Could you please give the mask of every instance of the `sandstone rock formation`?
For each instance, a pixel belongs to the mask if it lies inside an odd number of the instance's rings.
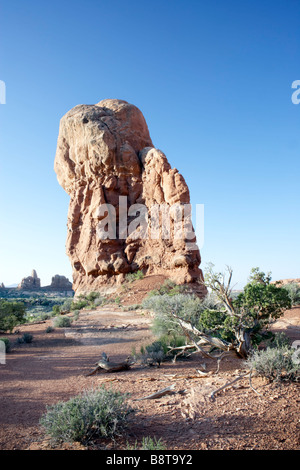
[[[69,280],[69,279],[64,276],[58,275],[54,275],[56,276],[52,277],[51,286],[50,284],[49,288],[56,291],[67,291],[72,290],[72,284]]]
[[[136,107],[122,100],[111,99],[102,101],[95,105],[77,105],[61,118],[54,168],[59,182],[70,197],[66,250],[73,266],[73,288],[77,294],[120,285],[127,273],[141,270],[147,275],[162,273],[179,283],[198,283],[202,275],[199,265],[201,260],[194,234],[179,237],[174,235],[181,209],[187,208],[190,201],[189,190],[183,177],[176,169],[172,169],[164,153],[155,148],[151,140],[146,122],[140,110]],[[170,210],[170,228],[162,217],[156,219],[158,204],[160,209]],[[149,235],[149,229],[160,230],[158,235]]]
[[[18,289],[27,290],[33,290],[40,289],[41,285],[40,279],[39,279],[35,270],[33,270],[31,276],[29,276],[25,278],[23,278],[21,282],[18,286]]]

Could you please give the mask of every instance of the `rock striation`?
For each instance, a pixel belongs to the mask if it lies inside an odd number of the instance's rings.
[[[68,216],[66,250],[73,268],[73,288],[77,294],[117,286],[123,282],[126,274],[142,270],[145,275],[164,274],[178,283],[198,283],[203,274],[199,268],[201,260],[192,226],[189,210],[190,196],[186,182],[177,169],[172,168],[163,152],[154,147],[143,115],[137,107],[122,100],[108,99],[93,105],[77,105],[61,118],[54,167],[58,181],[70,197]],[[180,232],[179,223],[183,213],[188,229]]]

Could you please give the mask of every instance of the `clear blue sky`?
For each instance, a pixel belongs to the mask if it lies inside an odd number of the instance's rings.
[[[65,252],[66,226],[69,199],[57,182],[53,167],[60,117],[77,104],[92,104],[106,98],[123,99],[138,106],[146,118],[154,145],[166,154],[171,164],[183,174],[189,186],[192,205],[205,204],[205,241],[201,250],[202,266],[212,261],[220,271],[228,264],[234,269],[234,281],[244,284],[252,267],[258,266],[265,271],[272,271],[273,279],[300,277],[300,157],[300,106],[292,103],[292,81],[300,79],[300,2],[296,0],[175,0],[171,1],[103,0],[54,0],[50,2],[31,0],[0,0],[0,79],[6,82],[6,105],[0,105],[0,179],[1,213],[0,248],[0,281],[7,285],[18,282],[35,268],[45,286],[56,273],[72,278],[70,264]]]

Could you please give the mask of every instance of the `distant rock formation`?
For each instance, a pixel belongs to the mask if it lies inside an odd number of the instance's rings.
[[[126,274],[142,270],[145,275],[162,274],[179,283],[198,283],[201,291],[199,280],[203,276],[199,267],[201,260],[194,234],[187,240],[186,236],[174,237],[173,232],[177,219],[177,215],[190,201],[189,189],[183,177],[176,169],[172,169],[165,155],[153,146],[145,119],[138,108],[122,100],[108,99],[94,105],[79,105],[72,109],[61,119],[54,167],[60,184],[70,196],[66,250],[73,267],[73,287],[76,294],[97,290],[103,287],[116,286],[122,283]],[[158,216],[161,232],[158,237],[145,236],[145,222],[155,206],[168,210],[176,208],[170,217],[170,227],[161,222],[162,215]],[[141,225],[135,224],[137,214]],[[151,228],[156,225],[151,218]],[[143,214],[143,207],[149,212]],[[131,231],[127,230],[131,222]]]
[[[5,289],[5,287],[4,283],[1,283],[0,285],[0,289]]]
[[[41,288],[41,284],[40,280],[37,275],[37,271],[33,270],[31,276],[29,276],[25,278],[23,278],[21,282],[18,286],[18,289],[25,290],[37,290]]]
[[[280,287],[285,286],[285,285],[293,283],[298,284],[300,285],[300,278],[292,278],[290,279],[284,279],[276,281],[272,281],[271,284],[275,284]]]
[[[67,291],[72,290],[72,284],[69,280],[69,279],[64,276],[59,275],[55,275],[52,279],[51,285],[48,287],[51,289],[59,291],[62,290]]]
[[[18,289],[23,290],[42,291],[46,291],[50,290],[59,292],[60,291],[72,291],[72,284],[69,279],[64,276],[58,275],[53,276],[50,286],[41,287],[41,280],[39,279],[35,270],[33,270],[31,276],[22,279],[21,283],[18,285]]]

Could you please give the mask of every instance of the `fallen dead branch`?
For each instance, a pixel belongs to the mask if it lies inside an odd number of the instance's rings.
[[[155,399],[163,397],[161,396],[169,395],[180,394],[184,394],[186,390],[182,390],[178,391],[173,390],[175,386],[175,384],[172,384],[172,385],[168,387],[158,391],[152,394],[145,397],[134,399],[134,401],[139,401],[149,399]]]
[[[210,396],[210,399],[213,400],[215,399],[215,395],[220,391],[232,385],[236,382],[240,380],[250,374],[250,371],[248,371],[248,372],[239,376],[235,379],[232,381],[228,382],[224,385],[212,392]]]
[[[129,368],[136,362],[130,361],[130,357],[128,357],[125,361],[121,362],[111,362],[109,361],[109,357],[107,357],[106,353],[102,353],[102,359],[101,359],[96,363],[96,367],[86,376],[90,376],[96,374],[98,371],[103,370],[108,373],[117,372],[127,370],[131,369]]]
[[[250,387],[257,395],[262,396],[262,395],[253,387],[252,382],[253,371],[255,375],[255,371],[251,370],[247,372],[243,374],[242,374],[236,378],[232,381],[228,382],[227,383],[211,393],[210,397],[211,401],[215,399],[215,395],[220,391],[232,385],[238,381],[248,376],[249,376],[249,385]]]

